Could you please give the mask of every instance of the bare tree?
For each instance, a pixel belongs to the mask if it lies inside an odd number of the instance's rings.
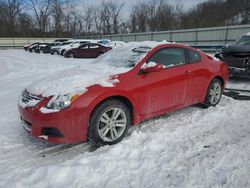
[[[14,36],[15,34],[17,23],[18,16],[20,13],[22,8],[21,5],[21,1],[15,0],[9,0],[5,1],[2,1],[0,5],[0,19],[3,25],[3,28],[5,28],[5,33],[9,36]]]
[[[109,2],[109,6],[111,15],[110,15],[112,20],[113,28],[113,33],[116,34],[119,32],[120,21],[120,17],[121,11],[124,5],[124,2],[120,4],[115,3],[111,2],[110,4]]]
[[[48,31],[48,24],[49,16],[51,12],[51,8],[52,0],[24,0],[25,4],[29,7],[32,12],[33,12],[37,22],[39,31],[40,32],[40,36],[43,37],[45,36],[45,32]]]
[[[63,20],[64,18],[63,9],[63,5],[61,1],[59,0],[54,0],[52,1],[51,10],[51,15],[54,21],[54,32],[56,36],[61,37],[63,32],[62,25]]]
[[[85,28],[85,33],[88,35],[90,35],[92,30],[94,26],[95,10],[95,8],[93,7],[87,7],[85,10],[84,16],[83,17]]]

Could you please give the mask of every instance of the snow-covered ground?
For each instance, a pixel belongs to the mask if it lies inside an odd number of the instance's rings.
[[[239,101],[223,96],[219,105],[205,110],[194,106],[145,122],[131,130],[131,135],[127,136],[122,142],[112,146],[107,146],[96,149],[86,143],[75,145],[55,145],[33,138],[24,131],[20,124],[17,109],[17,101],[22,88],[36,80],[49,74],[54,74],[59,71],[77,66],[88,66],[92,59],[66,59],[60,56],[54,56],[42,54],[34,54],[20,50],[1,50],[0,55],[0,157],[0,187],[39,187],[43,188],[50,187],[113,187],[134,187],[163,187],[198,187],[203,188],[207,187],[246,188],[250,186],[250,101]],[[228,86],[250,88],[250,82],[240,82],[233,81]]]

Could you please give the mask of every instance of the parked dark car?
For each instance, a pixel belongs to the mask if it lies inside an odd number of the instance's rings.
[[[38,49],[39,51],[42,46],[45,46],[50,43],[39,43],[34,45],[33,45],[28,48],[28,51],[31,52],[38,52]]]
[[[23,47],[25,51],[28,51],[29,47],[40,44],[40,42],[37,42],[35,43],[23,45],[25,46]]]
[[[41,50],[49,44],[51,43],[43,43],[39,44],[35,49],[35,52],[38,53],[40,53]]]
[[[54,43],[57,42],[61,42],[62,43],[68,41],[68,39],[57,39],[53,41]]]
[[[60,42],[55,42],[51,43],[45,46],[41,46],[39,50],[38,48],[37,51],[39,54],[40,52],[47,53],[51,53],[51,48],[55,46],[58,46],[62,43]]]
[[[73,48],[65,52],[64,56],[67,58],[71,57],[74,58],[94,58],[99,56],[112,49],[111,47],[107,47],[100,44],[94,43],[87,43],[82,45],[77,48]]]
[[[232,45],[227,46],[223,48],[220,52],[219,52],[214,56],[216,57],[228,64],[229,70],[229,72],[231,76],[248,77],[250,78],[250,33],[248,33],[244,35],[237,41]]]

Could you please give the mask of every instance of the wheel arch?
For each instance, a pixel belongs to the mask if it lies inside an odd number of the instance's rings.
[[[222,84],[222,88],[224,89],[225,87],[225,83],[226,83],[224,79],[223,80],[223,76],[219,75],[214,75],[216,76],[212,76],[211,78],[207,83],[207,84],[204,94],[203,92],[202,100],[200,101],[205,101],[206,95],[208,91],[210,85],[213,80],[216,79],[220,80]]]
[[[211,84],[212,80],[217,79],[221,81],[223,89],[225,85],[225,81],[222,76],[218,75],[214,77],[213,77],[210,82]]]
[[[135,112],[135,107],[132,101],[132,100],[125,96],[121,95],[112,95],[114,96],[110,96],[103,98],[96,103],[91,110],[90,114],[90,118],[93,114],[93,113],[97,107],[101,105],[104,102],[108,100],[113,100],[111,99],[117,100],[121,102],[128,107],[129,111],[130,111],[131,119],[131,123],[134,124]]]

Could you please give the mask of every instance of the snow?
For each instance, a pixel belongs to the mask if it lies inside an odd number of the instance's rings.
[[[23,108],[29,107],[33,107],[37,105],[41,100],[36,100],[34,99],[30,100],[26,103],[23,102],[21,98],[21,96],[19,96],[18,104]]]
[[[227,84],[227,88],[234,89],[249,90],[250,90],[250,79],[238,78],[232,78],[230,82]]]
[[[207,54],[209,53],[205,54],[214,60],[217,61],[221,61],[221,60],[215,57],[214,54]]]
[[[144,69],[153,67],[157,65],[155,62],[147,62],[149,63],[144,63],[141,68]]]
[[[223,96],[219,105],[205,110],[194,106],[147,121],[130,130],[131,134],[125,138],[122,142],[112,146],[105,146],[97,149],[92,147],[87,143],[72,145],[54,145],[38,139],[33,138],[21,127],[18,113],[16,108],[18,97],[22,89],[36,80],[51,74],[55,75],[59,72],[81,66],[92,69],[91,59],[67,59],[60,56],[52,56],[48,54],[39,54],[29,53],[22,50],[5,50],[0,52],[0,129],[0,187],[39,187],[43,188],[52,187],[141,187],[149,188],[154,187],[164,188],[169,187],[209,187],[246,188],[250,187],[249,173],[250,169],[250,117],[250,101],[239,101]],[[250,86],[249,82],[240,80],[228,83],[238,87],[242,86],[246,88]]]
[[[27,89],[28,92],[35,95],[41,95],[45,97],[56,95],[62,95],[74,92],[81,93],[81,94],[86,92],[88,87],[95,84],[100,85],[104,87],[113,87],[116,82],[118,82],[117,78],[114,81],[111,77],[110,73],[97,70],[85,69],[81,67],[77,67],[66,70],[64,70],[61,72],[56,73],[40,80],[32,83]]]
[[[246,36],[250,36],[250,32],[249,32],[244,35]]]
[[[50,109],[43,107],[42,107],[38,110],[41,112],[45,114],[57,112],[61,111],[60,110],[56,109]],[[24,108],[25,108],[25,107],[24,106]]]

